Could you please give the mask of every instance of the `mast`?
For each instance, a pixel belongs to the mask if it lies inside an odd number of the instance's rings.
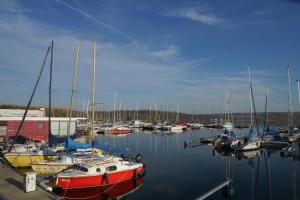
[[[192,123],[194,123],[194,103],[192,107],[193,108],[192,111]]]
[[[168,115],[169,117],[168,108],[168,103],[167,105],[166,112],[167,116],[166,114],[166,120],[168,124]]]
[[[150,121],[148,122],[152,123],[151,120],[152,120],[151,117],[151,111],[152,113],[151,109],[151,105],[150,104],[149,111],[149,115],[150,113],[149,119]]]
[[[92,99],[92,133],[91,135],[93,139],[94,133],[94,128],[95,112],[95,94],[96,78],[96,42],[94,39],[93,44],[93,82]]]
[[[267,111],[268,97],[268,88],[266,88],[266,92],[265,105],[264,121],[263,131],[263,135],[264,137],[265,129],[266,124],[267,124],[268,127],[268,124],[267,123],[269,123],[265,121],[267,121]]]
[[[116,95],[117,95],[115,90],[114,102],[114,106],[113,117],[114,126],[116,122],[116,114],[115,116],[116,108],[116,97],[117,99]]]
[[[250,127],[254,126],[253,125],[253,108],[252,97],[251,92],[252,94],[251,82],[251,78],[250,69],[248,65],[248,71],[249,87],[249,91],[250,107]]]
[[[76,56],[75,61],[73,74],[72,89],[72,91],[70,103],[69,114],[68,113],[69,117],[69,121],[67,125],[67,134],[69,137],[70,133],[71,121],[73,109],[74,99],[75,92],[75,88],[77,76],[77,69],[78,65],[79,51],[80,45],[78,41],[77,43],[76,52]]]
[[[268,110],[270,109],[266,109],[266,118],[267,126],[269,126],[269,115]],[[270,100],[269,99],[269,90],[268,87],[266,92],[268,93],[266,94],[267,102],[265,103],[269,104]]]
[[[13,143],[15,143],[17,139],[22,127],[28,112],[30,106],[33,98],[35,94],[35,92],[39,83],[40,79],[45,67],[46,63],[51,47],[50,44],[47,49],[46,54],[43,61],[39,74],[37,79],[33,90],[31,94],[30,98],[28,102],[24,113],[21,121],[17,129]],[[11,146],[8,150],[8,152],[10,152],[12,148]],[[50,137],[50,136],[51,135],[47,136]]]
[[[136,112],[136,120],[140,119],[139,118],[139,115],[138,117],[139,113],[138,114],[139,110],[139,99],[137,98]]]
[[[298,96],[299,106],[300,104],[300,82],[299,84],[300,80],[297,80],[297,84]]]
[[[177,109],[176,121],[178,122],[179,120],[179,103]]]
[[[289,129],[291,128],[293,123],[292,120],[292,109],[291,98],[291,94],[290,79],[290,70],[291,66],[289,65],[287,66],[288,70],[288,111],[289,115],[288,118],[289,122],[288,123]]]
[[[49,74],[50,72],[49,81],[49,98],[48,115],[48,133],[50,137],[51,135],[51,110],[52,98],[51,93],[52,95],[52,75],[53,59],[53,50],[54,42],[52,39],[51,44],[51,53],[50,66],[50,70]],[[49,146],[51,146],[52,145],[50,141],[49,142]]]
[[[226,98],[227,94],[225,93],[227,93],[227,89],[225,87],[225,91],[224,102],[224,122],[228,121],[226,120],[227,116],[227,109]]]

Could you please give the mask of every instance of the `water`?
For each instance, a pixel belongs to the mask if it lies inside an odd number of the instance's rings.
[[[113,148],[127,148],[131,154],[135,154],[139,153],[143,155],[143,162],[146,166],[146,174],[144,178],[137,183],[130,182],[124,186],[114,189],[119,191],[119,195],[112,189],[110,194],[103,195],[103,191],[94,191],[95,195],[100,195],[102,199],[112,198],[117,196],[124,195],[124,199],[184,199],[195,199],[219,184],[225,181],[227,176],[233,180],[233,199],[271,199],[275,200],[290,199],[300,199],[300,162],[280,157],[279,152],[269,151],[259,151],[242,155],[237,160],[236,156],[223,156],[219,154],[214,154],[212,146],[207,145],[184,149],[184,140],[194,140],[200,137],[217,135],[217,132],[206,129],[197,131],[192,131],[176,134],[169,134],[161,132],[156,133],[148,132],[138,132],[125,136],[97,135],[97,142],[103,142],[108,143]],[[226,199],[221,190],[213,194],[209,199]],[[247,159],[251,154],[259,156],[253,158]],[[86,192],[86,199],[93,192]],[[132,191],[129,195],[125,193]],[[116,194],[113,197],[111,193]]]

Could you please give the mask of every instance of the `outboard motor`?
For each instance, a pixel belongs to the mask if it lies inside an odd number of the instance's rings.
[[[136,162],[140,163],[141,161],[142,163],[142,155],[141,154],[137,154],[135,158]]]
[[[125,161],[129,161],[129,156],[125,154],[121,154],[120,157]]]

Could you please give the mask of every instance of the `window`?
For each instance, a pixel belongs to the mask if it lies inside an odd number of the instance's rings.
[[[75,168],[84,172],[88,172],[88,169],[84,167],[82,167],[79,165]]]
[[[107,168],[106,166],[106,171],[110,171],[108,172],[112,171],[116,171],[117,170],[117,166],[108,166]]]
[[[101,171],[99,167],[98,169],[97,167],[96,172],[100,173]]]

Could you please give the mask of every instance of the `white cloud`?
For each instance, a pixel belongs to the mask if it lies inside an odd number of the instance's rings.
[[[174,17],[178,17],[187,19],[199,22],[204,24],[211,25],[219,25],[222,21],[223,20],[213,14],[207,13],[202,7],[198,6],[196,7],[187,7],[179,9],[176,9],[165,13],[165,15]]]
[[[67,3],[64,1],[59,0],[55,0],[56,2],[69,8],[85,17],[87,19],[98,24],[107,28],[115,32],[125,35],[125,33],[119,29],[101,20],[89,13],[68,3]]]
[[[167,58],[177,55],[178,51],[178,47],[174,45],[171,45],[166,48],[161,50],[159,50],[157,51],[152,53],[153,56],[164,59],[165,58]]]

